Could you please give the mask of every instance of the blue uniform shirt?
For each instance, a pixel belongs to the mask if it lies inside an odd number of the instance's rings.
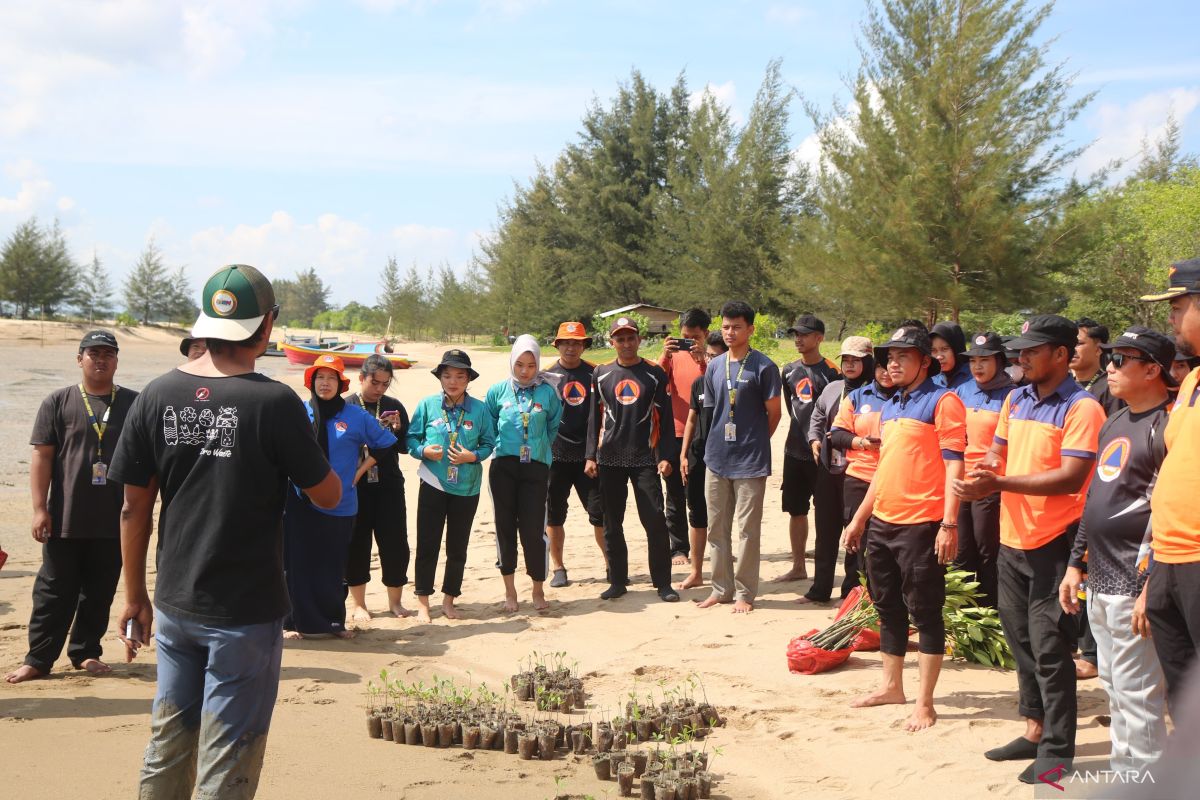
[[[342,517],[356,515],[358,508],[358,495],[353,482],[358,466],[362,445],[375,449],[387,449],[396,443],[396,437],[389,431],[382,428],[372,415],[359,406],[347,403],[336,415],[325,421],[329,446],[329,459],[331,467],[342,482],[342,499],[334,509],[318,509],[325,514]],[[306,401],[305,406],[311,423],[313,416],[310,401]]]
[[[492,417],[485,403],[467,395],[453,408],[445,407],[445,394],[439,393],[422,399],[413,413],[406,441],[409,454],[422,462],[417,475],[424,482],[448,494],[467,496],[479,494],[482,480],[482,461],[492,454],[495,444],[495,429]],[[449,481],[449,448],[451,433],[456,433],[458,446],[473,451],[478,461],[457,465],[457,482]],[[440,445],[443,449],[443,458],[435,462],[424,458],[423,449],[429,445]]]

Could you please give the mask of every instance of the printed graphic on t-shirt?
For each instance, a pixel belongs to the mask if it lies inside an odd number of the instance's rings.
[[[636,403],[640,393],[640,387],[636,380],[629,379],[624,379],[617,384],[614,391],[615,398],[620,404],[628,406]]]
[[[345,421],[339,420],[334,425],[337,434],[339,438],[347,432],[349,426]]]
[[[1132,448],[1130,440],[1126,437],[1119,437],[1110,442],[1101,453],[1097,463],[1096,474],[1099,479],[1107,483],[1112,481],[1119,477],[1129,457]]]
[[[201,455],[213,455],[226,456],[230,455],[227,451],[235,446],[238,421],[235,407],[221,407],[215,416],[211,409],[205,408],[199,412],[191,406],[182,407],[177,413],[174,406],[168,405],[164,410],[162,418],[164,442],[168,446],[194,446],[207,445],[206,449],[201,451]]]
[[[564,386],[562,392],[562,397],[565,403],[571,406],[576,407],[587,401],[587,389],[583,384],[578,381],[571,381]]]
[[[806,377],[800,378],[795,387],[795,394],[800,401],[807,403],[812,402],[813,398],[813,388],[812,381]]]

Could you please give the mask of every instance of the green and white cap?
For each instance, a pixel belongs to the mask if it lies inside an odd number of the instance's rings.
[[[203,288],[200,314],[191,332],[192,338],[213,338],[231,341],[243,341],[253,335],[265,317],[277,308],[273,289],[268,279],[253,266],[235,264],[221,268],[208,279]]]

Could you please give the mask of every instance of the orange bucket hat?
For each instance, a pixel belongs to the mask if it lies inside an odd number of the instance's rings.
[[[323,355],[318,357],[314,363],[306,369],[304,377],[304,385],[311,390],[314,374],[320,369],[329,369],[336,372],[340,381],[339,394],[348,391],[350,384],[344,373],[345,369],[343,360],[339,357],[332,355]]]
[[[553,341],[554,344],[561,340],[578,340],[586,342],[590,341],[590,337],[586,332],[582,323],[575,321],[568,321],[560,324],[556,335]]]

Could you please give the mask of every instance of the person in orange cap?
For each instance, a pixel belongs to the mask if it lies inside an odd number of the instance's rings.
[[[347,404],[340,394],[350,389],[341,357],[322,354],[305,372],[305,385],[312,394],[306,405],[320,446],[342,484],[341,502],[331,510],[320,509],[305,500],[298,489],[289,492],[284,517],[284,560],[292,613],[284,622],[285,639],[319,635],[350,639],[354,633],[345,627],[345,598],[344,575],[354,522],[358,509],[358,495],[354,490],[359,480],[374,464],[374,458],[360,458],[364,447],[378,450],[392,447],[398,441],[392,433],[378,424],[372,415],[357,405]]]

